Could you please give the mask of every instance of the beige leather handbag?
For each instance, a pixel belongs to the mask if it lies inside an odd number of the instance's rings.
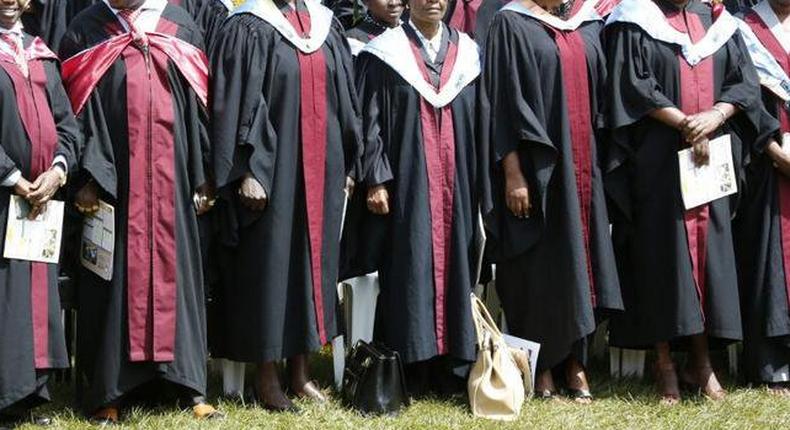
[[[474,416],[495,420],[508,421],[514,420],[519,416],[525,397],[524,382],[521,371],[511,355],[511,351],[482,301],[472,294],[471,299],[472,312],[478,339],[478,358],[471,371],[468,382],[468,392],[471,410]]]

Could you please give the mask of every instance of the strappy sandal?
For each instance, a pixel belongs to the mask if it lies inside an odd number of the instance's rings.
[[[781,382],[779,383],[769,383],[766,387],[770,394],[779,397],[786,398],[790,398],[790,384],[786,382]]]
[[[534,399],[543,401],[547,401],[554,400],[558,397],[556,391],[554,391],[546,389],[547,390],[536,390],[533,396]]]
[[[589,389],[566,388],[566,395],[572,400],[577,403],[582,404],[590,404],[593,402],[594,398]]]
[[[675,378],[675,385],[678,386],[676,367],[673,365],[666,367],[661,367],[655,364],[653,371],[655,380],[661,399],[659,403],[665,406],[675,406],[680,403],[681,398],[679,390],[677,388],[674,392],[670,390],[672,389],[667,387],[667,376]]]

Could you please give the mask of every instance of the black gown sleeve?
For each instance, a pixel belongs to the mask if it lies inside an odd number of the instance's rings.
[[[662,88],[653,74],[648,59],[649,44],[645,42],[646,35],[636,26],[629,24],[616,24],[607,29],[607,42],[608,86],[610,92],[609,99],[609,110],[608,119],[610,128],[617,129],[636,123],[653,111],[662,108],[676,107],[674,103],[662,93]]]
[[[49,64],[47,72],[47,90],[49,97],[51,110],[55,121],[58,138],[58,146],[54,155],[64,157],[67,162],[67,169],[69,174],[76,172],[80,154],[83,144],[79,127],[72,111],[71,104],[63,86],[58,68],[53,64]]]
[[[116,157],[112,143],[112,135],[107,125],[107,113],[104,112],[99,95],[94,91],[90,96],[83,109],[76,116],[76,120],[83,139],[78,164],[79,176],[72,181],[72,185],[77,189],[83,184],[91,180],[95,181],[99,188],[113,198],[117,198],[118,192],[118,177],[115,165]],[[67,59],[87,48],[84,42],[86,36],[75,28],[70,28],[61,42],[60,51],[60,59]]]
[[[518,20],[522,18],[514,13],[504,12],[496,15],[491,25],[487,41],[479,95],[479,123],[480,143],[489,153],[491,167],[492,209],[486,217],[486,225],[489,241],[489,256],[493,261],[518,255],[530,248],[538,240],[543,223],[548,185],[559,153],[544,129],[546,122],[531,105],[542,106],[540,74],[534,49],[529,38],[523,36],[524,30]],[[533,203],[532,216],[526,220],[516,219],[507,208],[504,199],[504,174],[501,162],[512,151],[518,151],[523,172],[528,182]]]
[[[629,217],[631,212],[629,185],[625,163],[634,151],[633,145],[639,143],[630,140],[630,128],[657,109],[676,107],[675,103],[662,92],[663,88],[654,74],[649,59],[653,42],[640,28],[631,24],[615,24],[605,29],[608,74],[607,85],[608,90],[606,119],[610,132],[610,144],[606,149],[603,164],[605,188],[611,202],[610,215],[613,219]]]
[[[271,191],[278,143],[275,129],[269,120],[269,106],[262,92],[267,70],[267,52],[272,41],[261,32],[249,27],[239,19],[228,22],[216,43],[212,57],[213,89],[210,104],[210,112],[212,119],[212,140],[214,144],[213,170],[217,187],[221,189],[239,180],[247,173],[251,173],[263,186],[268,195]]]
[[[335,83],[337,90],[339,109],[338,115],[342,132],[346,175],[355,181],[361,180],[363,173],[362,161],[364,146],[362,131],[361,112],[357,89],[355,85],[354,63],[348,41],[339,22],[335,20],[333,24],[333,29],[328,38],[328,42],[333,50],[333,57],[335,62],[336,78]]]
[[[362,181],[367,188],[384,184],[394,178],[388,157],[387,151],[381,138],[381,125],[379,119],[382,109],[382,98],[384,90],[384,84],[387,74],[382,68],[381,61],[371,54],[362,53],[357,60],[356,69],[356,81],[361,100],[363,116],[362,120],[365,143],[365,147],[362,166],[364,172]]]
[[[763,105],[759,77],[752,63],[746,47],[740,34],[736,33],[726,46],[728,54],[728,61],[720,95],[716,101],[731,104],[739,108],[740,113],[729,120],[730,126],[743,140],[748,145],[744,145],[744,164],[748,164],[752,154],[761,154],[774,133],[778,132],[779,124],[768,112]]]

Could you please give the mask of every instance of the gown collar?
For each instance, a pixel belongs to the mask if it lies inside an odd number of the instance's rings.
[[[614,10],[607,20],[607,26],[617,23],[626,23],[638,26],[653,39],[679,46],[683,57],[691,66],[695,66],[708,57],[714,54],[731,39],[738,29],[737,20],[725,10],[719,16],[707,31],[705,36],[696,43],[693,43],[688,35],[674,28],[665,17],[665,11],[662,7],[674,7],[676,11],[681,9],[665,0],[657,0],[662,6],[651,0],[624,0]],[[687,11],[693,11],[699,7],[707,7],[697,0],[693,0],[685,6]]]
[[[582,25],[587,22],[594,21],[601,21],[602,17],[600,16],[596,7],[601,0],[591,0],[585,1],[583,5],[576,14],[566,20],[564,20],[543,10],[532,0],[514,0],[502,8],[502,10],[509,10],[527,16],[559,30],[566,31],[575,31]]]
[[[436,108],[441,108],[449,104],[470,84],[480,75],[481,69],[480,55],[478,46],[469,36],[463,33],[458,32],[458,50],[455,64],[447,82],[437,91],[435,86],[425,80],[414,55],[412,55],[411,40],[404,30],[403,25],[386,31],[363,48],[362,52],[374,55],[390,67],[415,89],[426,101]]]
[[[276,3],[272,0],[248,0],[233,11],[231,15],[247,13],[256,16],[271,25],[286,39],[300,51],[306,54],[314,53],[322,47],[331,30],[334,17],[332,11],[323,6],[319,0],[302,0],[309,14],[311,22],[311,28],[309,36],[304,39],[286,18]]]

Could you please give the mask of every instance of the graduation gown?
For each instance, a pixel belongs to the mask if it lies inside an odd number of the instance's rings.
[[[57,52],[59,46],[60,40],[67,30],[68,24],[68,19],[67,12],[69,0],[31,0],[30,10],[23,14],[22,18],[26,31],[33,35],[41,38],[53,51]]]
[[[202,33],[183,9],[166,4],[155,28],[160,35],[146,32],[149,56],[148,62],[131,33],[126,33],[109,7],[102,3],[89,7],[72,24],[62,43],[64,82],[87,139],[81,165],[85,176],[99,187],[101,198],[115,207],[115,235],[114,272],[110,282],[84,269],[80,272],[78,298],[78,344],[77,379],[81,406],[89,413],[119,398],[142,384],[160,378],[190,390],[190,395],[205,393],[207,355],[203,283],[197,221],[192,198],[196,188],[205,183],[209,149],[205,103],[207,94],[208,63],[201,49]]]
[[[760,0],[724,0],[723,3],[727,9],[730,13],[735,14],[741,12],[745,12],[747,8],[749,8],[754,5],[760,2]]]
[[[475,246],[481,242],[479,226],[478,178],[482,174],[476,128],[476,86],[480,68],[477,45],[466,35],[444,26],[440,50],[434,62],[429,58],[413,27],[405,24],[381,35],[364,48],[357,61],[357,85],[360,92],[366,145],[364,163],[366,175],[350,211],[344,241],[345,255],[355,255],[355,274],[378,271],[381,289],[376,309],[375,338],[399,352],[405,363],[420,362],[443,354],[466,361],[475,360],[475,335],[469,298],[475,283],[478,260],[482,251]],[[390,213],[385,216],[373,215],[366,207],[367,188],[385,184],[390,196]]]
[[[62,323],[58,285],[58,265],[1,258],[0,263],[0,415],[7,407],[22,403],[28,407],[50,398],[47,389],[47,370],[69,367],[64,331]],[[75,165],[80,142],[80,133],[61,82],[56,56],[45,47],[43,40],[24,34],[23,41],[28,59],[29,77],[25,77],[9,55],[0,52],[0,179],[18,170],[30,182],[48,169],[56,156],[64,157],[70,171]],[[10,196],[13,192],[13,187],[1,187],[0,192],[0,233],[4,238]]]
[[[382,22],[368,13],[364,15],[360,22],[352,28],[346,32],[347,41],[351,50],[352,56],[356,57],[365,45],[386,31],[389,27],[388,25]]]
[[[448,0],[447,11],[444,18],[444,22],[449,26],[457,30],[474,36],[476,28],[478,11],[485,0]]]
[[[190,14],[195,22],[203,31],[206,51],[209,52],[212,45],[222,24],[229,13],[235,7],[232,0],[170,0],[170,2],[183,8]]]
[[[487,219],[490,257],[496,264],[496,283],[511,334],[542,343],[538,367],[540,371],[552,368],[572,354],[584,360],[583,340],[596,328],[596,311],[623,309],[610,232],[599,161],[600,147],[605,141],[601,132],[606,73],[600,34],[603,24],[593,2],[578,3],[574,15],[566,21],[553,17],[543,20],[533,15],[520,3],[513,2],[494,17],[487,41],[480,115],[492,154],[493,211]],[[530,189],[532,208],[530,218],[516,218],[505,205],[505,185],[502,161],[511,151],[517,151]]]
[[[345,177],[357,175],[362,141],[349,50],[341,30],[331,13],[316,0],[299,1],[297,13],[284,3],[249,1],[235,10],[226,23],[212,54],[214,87],[212,102],[215,176],[220,193],[219,211],[224,258],[222,288],[215,298],[220,315],[213,350],[216,356],[244,362],[266,362],[317,350],[337,334],[336,314],[340,232],[345,198]],[[265,211],[251,211],[240,203],[237,192],[241,179],[249,171],[263,186],[269,199]]]
[[[787,220],[790,216],[790,180],[774,167],[771,159],[758,144],[751,148],[750,161],[746,169],[747,186],[742,192],[742,202],[733,224],[736,254],[739,270],[740,294],[744,336],[743,364],[747,381],[761,383],[790,382],[790,305],[788,301],[790,290],[790,250],[785,245],[790,237],[790,225]],[[766,0],[754,9],[745,13],[744,20],[750,31],[742,33],[745,39],[752,41],[748,45],[756,64],[765,59],[776,59],[774,74],[782,81],[788,82],[787,74],[790,70],[790,63],[785,49],[772,30],[777,29],[779,34],[783,34],[780,23]],[[790,133],[790,118],[784,100],[764,85],[762,92],[765,107],[781,124],[781,133]],[[763,80],[770,82],[771,76],[761,73]],[[781,136],[776,136],[777,142],[781,142]],[[768,56],[761,59],[760,54]]]
[[[731,134],[736,170],[742,165],[741,136],[760,130],[767,116],[761,108],[757,75],[749,59],[733,17],[722,8],[714,15],[712,7],[698,0],[679,8],[666,0],[624,0],[612,14],[607,29],[607,41],[610,84],[608,120],[614,135],[607,162],[607,189],[613,200],[613,239],[617,250],[626,313],[612,320],[610,341],[613,345],[632,348],[650,348],[656,343],[706,332],[712,339],[739,340],[742,334],[731,226],[731,200],[721,199],[688,211],[684,210],[680,189],[677,152],[686,147],[678,131],[648,116],[652,110],[675,106],[689,115],[709,109],[718,101],[733,104],[741,111],[726,123],[716,135]]]

